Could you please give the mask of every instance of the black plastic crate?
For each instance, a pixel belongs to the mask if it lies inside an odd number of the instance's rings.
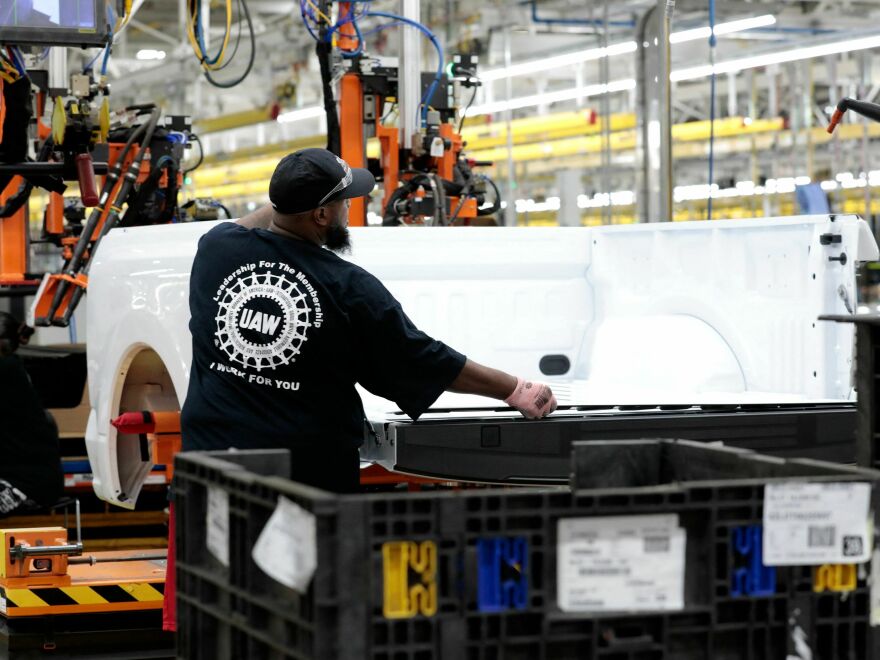
[[[858,418],[856,451],[858,464],[876,469],[880,467],[880,430],[877,423],[877,416],[880,409],[880,389],[878,381],[880,377],[880,317],[870,318],[856,322],[856,388],[858,396]]]
[[[834,315],[819,316],[820,320],[855,324],[855,387],[857,395],[857,412],[855,458],[858,465],[874,469],[880,468],[880,426],[877,421],[880,410],[880,314]]]
[[[777,480],[877,482],[880,473],[813,461],[772,459],[749,452],[688,442],[638,441],[576,444],[572,489],[483,489],[455,492],[335,496],[285,480],[287,452],[264,451],[178,455],[175,472],[179,645],[181,658],[327,658],[385,660],[439,660],[451,657],[484,660],[596,658],[622,660],[683,658],[773,660],[795,653],[795,639],[801,636],[815,658],[880,659],[880,638],[870,626],[868,565],[826,569],[825,582],[846,585],[846,593],[814,592],[814,567],[763,567],[753,551],[762,526],[764,485]],[[557,606],[557,524],[560,519],[674,513],[687,534],[684,610],[628,613],[566,613]],[[316,516],[318,565],[307,594],[303,595],[276,582],[254,563],[250,552],[281,494]],[[205,548],[208,487],[229,493],[230,569],[223,566]],[[425,599],[401,604],[387,586],[394,583]],[[415,559],[393,571],[392,554],[411,553]],[[877,491],[872,487],[872,508],[876,511]]]

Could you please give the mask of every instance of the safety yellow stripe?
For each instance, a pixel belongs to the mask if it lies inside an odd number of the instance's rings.
[[[47,607],[48,605],[45,601],[40,598],[32,591],[28,589],[7,589],[6,594],[8,599],[13,601],[18,607]]]
[[[136,583],[132,584],[120,584],[119,586],[130,594],[139,601],[150,601],[163,600],[163,594],[156,589],[149,583]]]
[[[103,604],[109,602],[92,589],[90,587],[82,586],[78,587],[62,587],[61,590],[70,597],[80,604]]]

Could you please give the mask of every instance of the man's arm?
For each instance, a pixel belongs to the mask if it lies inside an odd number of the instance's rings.
[[[517,378],[502,371],[482,365],[471,360],[467,359],[462,371],[449,387],[449,391],[468,394],[479,395],[497,399],[504,400],[512,394],[517,384]]]
[[[260,208],[235,221],[238,224],[250,229],[256,228],[267,229],[273,217],[274,210],[271,204],[267,204]]]
[[[369,391],[397,403],[405,413],[416,419],[433,404],[443,391],[480,395],[501,400],[531,419],[544,417],[556,409],[556,400],[549,386],[515,377],[499,370],[476,363],[419,330],[405,314],[399,304],[377,278],[358,269],[348,300],[350,317],[358,340],[356,380]]]
[[[534,419],[543,417],[553,412],[557,406],[556,398],[547,384],[528,381],[513,376],[502,371],[485,366],[468,359],[459,375],[447,389],[452,392],[479,395],[501,400],[520,411],[526,418]]]

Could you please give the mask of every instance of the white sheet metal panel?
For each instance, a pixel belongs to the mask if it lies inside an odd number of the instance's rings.
[[[748,391],[802,396],[812,399],[846,399],[851,393],[852,326],[818,322],[819,314],[845,313],[856,305],[855,270],[860,221],[853,216],[821,217],[597,228],[593,235],[593,253],[589,276],[596,292],[596,324],[591,330],[586,353],[597,357],[587,377],[596,383],[657,391],[676,386],[682,396],[692,393]],[[741,383],[731,371],[728,360],[722,357],[725,344],[740,367]],[[821,235],[841,235],[841,242],[821,245]],[[847,252],[846,264],[828,259]],[[704,369],[707,360],[718,361],[718,368]]]

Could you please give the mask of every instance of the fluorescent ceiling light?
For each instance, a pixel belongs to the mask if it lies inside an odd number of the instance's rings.
[[[285,123],[294,122],[307,119],[320,117],[324,114],[324,110],[323,106],[310,106],[285,112],[278,115],[277,120],[280,123]]]
[[[773,15],[768,14],[760,16],[728,22],[716,24],[714,31],[716,36],[720,36],[773,25],[776,23],[776,19]],[[699,28],[677,32],[670,35],[670,43],[674,44],[703,39],[708,39],[711,34],[711,29],[707,26]]]
[[[634,40],[611,45],[606,48],[593,48],[540,59],[524,61],[507,67],[492,69],[482,72],[479,76],[482,81],[490,81],[554,70],[581,63],[634,52],[637,50],[637,44]],[[775,24],[777,19],[770,14],[717,24],[714,31],[717,36],[739,32]],[[709,37],[711,30],[707,27],[673,33],[670,36],[670,43],[680,43]]]
[[[140,49],[136,54],[136,60],[160,60],[164,59],[166,55],[165,51],[161,50],[147,49]]]
[[[732,73],[748,69],[789,62],[816,58],[836,54],[880,47],[880,35],[875,35],[858,39],[835,42],[736,59],[717,63],[713,65],[704,65],[673,71],[670,76],[671,81],[680,81],[691,80],[710,76],[713,72],[717,74]]]
[[[522,108],[569,100],[634,89],[636,85],[634,78],[610,82],[607,86],[603,84],[597,84],[516,98],[473,106],[467,112],[468,117],[489,114]]]
[[[829,55],[880,47],[880,34],[869,37],[800,48],[715,63],[714,70],[715,74],[733,73],[747,69],[782,63],[815,58]],[[607,89],[602,85],[592,85],[525,97],[473,106],[468,112],[468,116],[480,115],[540,105],[559,101],[568,100],[633,89],[636,84],[634,80],[621,80],[607,84]],[[702,78],[712,75],[713,67],[709,64],[671,71],[670,80],[677,82]]]
[[[634,41],[629,41],[612,45],[607,48],[596,48],[568,53],[535,60],[530,60],[515,64],[505,68],[491,69],[479,74],[480,81],[492,81],[512,77],[547,71],[562,68],[584,62],[596,60],[606,56],[613,56],[635,52],[638,44]]]

